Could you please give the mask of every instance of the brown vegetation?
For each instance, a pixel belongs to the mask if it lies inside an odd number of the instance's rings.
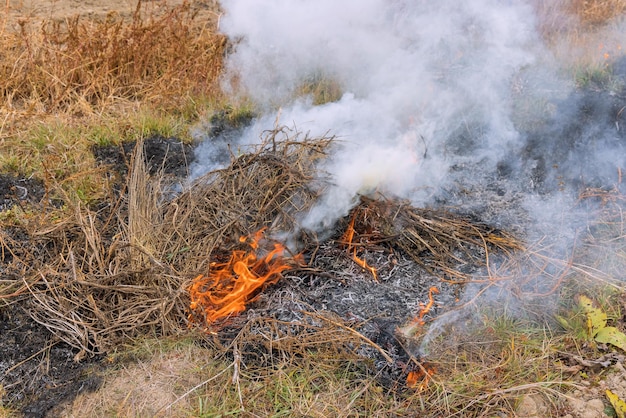
[[[594,25],[600,24],[604,24],[623,15],[624,11],[626,11],[626,1],[622,0],[571,0],[571,10],[579,17],[582,22]]]
[[[220,92],[217,83],[226,42],[223,36],[216,34],[215,30],[195,21],[193,12],[188,4],[173,8],[163,15],[145,15],[139,1],[131,20],[126,20],[112,12],[101,22],[90,21],[78,15],[63,21],[44,21],[40,23],[21,20],[19,32],[6,31],[0,34],[5,53],[0,62],[0,77],[4,80],[0,93],[0,107],[6,111],[34,111],[50,113],[89,114],[107,109],[120,102],[142,102],[174,109],[190,97],[215,96]]]

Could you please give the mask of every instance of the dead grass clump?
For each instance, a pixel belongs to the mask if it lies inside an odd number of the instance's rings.
[[[470,266],[477,267],[489,265],[490,254],[511,256],[515,252],[523,249],[522,244],[511,235],[469,218],[441,210],[432,210],[414,207],[404,201],[381,199],[375,200],[363,197],[360,205],[354,208],[351,215],[355,220],[354,227],[361,243],[357,245],[386,244],[401,249],[430,274],[439,276],[444,275],[457,282],[470,281],[473,273],[464,273],[454,266]]]
[[[194,275],[207,272],[210,262],[230,253],[233,248],[241,245],[238,238],[250,235],[265,227],[269,227],[269,232],[292,232],[296,230],[296,216],[307,211],[314,201],[319,192],[313,185],[316,175],[316,162],[325,156],[325,151],[334,138],[309,138],[283,128],[268,132],[262,144],[250,152],[238,156],[232,155],[229,167],[209,173],[197,180],[186,191],[171,202],[164,215],[162,246],[159,251],[176,271],[183,275]],[[224,255],[217,250],[228,251]]]
[[[140,101],[175,108],[189,95],[202,96],[215,95],[218,90],[217,79],[221,71],[226,39],[213,28],[205,27],[194,20],[195,16],[188,3],[173,8],[163,14],[145,14],[141,7],[142,2],[138,2],[137,8],[131,20],[127,21],[112,13],[101,22],[84,21],[79,15],[64,22],[46,21],[38,28],[34,28],[26,21],[21,21],[20,33],[6,32],[0,34],[4,52],[0,60],[0,76],[4,81],[0,91],[0,104],[1,108],[40,112],[69,111],[74,114],[92,113],[122,102]]]
[[[4,235],[0,243],[8,261],[7,270],[15,272],[13,282],[3,284],[15,297],[29,295],[26,301],[28,313],[59,339],[81,350],[78,356],[101,353],[121,341],[147,334],[172,334],[184,327],[185,310],[187,303],[183,301],[185,294],[179,277],[171,275],[167,266],[160,262],[153,249],[156,235],[152,232],[159,213],[151,184],[148,178],[142,153],[138,150],[134,159],[127,201],[119,201],[115,206],[96,211],[68,198],[66,204],[74,207],[74,211],[55,212],[22,226],[24,239],[20,240]],[[49,216],[64,216],[54,221]]]
[[[120,201],[99,212],[67,198],[67,205],[74,205],[74,211],[63,211],[63,218],[55,222],[48,220],[24,225],[25,239],[16,250],[14,237],[3,234],[0,242],[14,279],[1,285],[13,296],[30,294],[28,310],[31,316],[63,341],[89,354],[101,353],[120,341],[146,334],[172,334],[184,327],[189,303],[185,285],[190,278],[208,271],[209,264],[242,243],[238,239],[268,226],[273,231],[290,231],[295,229],[295,216],[311,205],[318,193],[311,184],[314,178],[316,161],[321,157],[333,138],[301,139],[284,129],[269,132],[265,142],[250,153],[233,158],[230,166],[199,179],[189,190],[170,202],[163,202],[160,196],[159,174],[151,178],[146,168],[141,143],[137,145],[129,177],[127,192]]]
[[[626,1],[622,0],[572,0],[570,6],[572,10],[579,18],[584,23],[595,25],[604,24],[622,15],[626,10]]]

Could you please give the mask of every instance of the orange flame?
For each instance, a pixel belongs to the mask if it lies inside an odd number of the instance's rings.
[[[424,391],[428,386],[432,376],[436,373],[436,367],[425,364],[421,365],[419,370],[411,371],[407,374],[406,383],[408,387],[416,389],[420,392]]]
[[[420,311],[418,316],[415,321],[420,325],[425,325],[423,318],[431,309],[434,304],[434,299],[433,294],[438,294],[439,292],[437,288],[433,286],[429,290],[429,300],[427,304],[420,302]]]
[[[353,240],[355,231],[354,226],[356,216],[356,212],[352,217],[347,229],[342,238],[343,242],[347,243],[349,253],[352,249],[352,257],[355,262],[360,266],[365,269],[370,271],[376,281],[378,281],[377,270],[373,267],[368,265],[368,264],[364,259],[357,256],[357,249],[355,245],[354,247]]]
[[[233,251],[228,261],[223,263],[211,262],[209,276],[200,275],[195,278],[188,289],[191,298],[190,309],[193,313],[189,316],[190,321],[194,320],[195,315],[199,310],[207,324],[211,324],[218,320],[245,311],[245,305],[263,285],[275,283],[279,278],[281,273],[292,267],[282,258],[285,248],[276,242],[272,251],[262,258],[258,258],[256,252],[265,229],[265,227],[250,237],[241,237],[239,242],[248,244],[252,252],[237,250]]]
[[[429,290],[428,296],[429,300],[427,304],[420,302],[420,310],[418,315],[409,320],[407,324],[399,329],[400,333],[408,337],[411,337],[415,335],[415,333],[425,325],[424,317],[431,309],[434,305],[435,301],[433,295],[439,293],[438,289],[433,286]]]

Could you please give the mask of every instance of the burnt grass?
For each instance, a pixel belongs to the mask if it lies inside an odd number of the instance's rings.
[[[452,307],[463,289],[460,285],[442,284],[438,278],[427,273],[399,249],[369,247],[360,255],[379,270],[379,281],[355,264],[348,253],[338,245],[343,228],[339,225],[335,235],[320,245],[311,261],[309,273],[287,274],[285,278],[259,295],[239,320],[223,329],[222,340],[236,336],[240,329],[237,325],[254,318],[269,317],[281,322],[308,321],[319,327],[319,321],[301,316],[302,311],[328,312],[346,321],[352,321],[362,334],[387,351],[395,362],[388,365],[375,349],[366,345],[361,348],[361,355],[370,359],[374,370],[387,387],[395,387],[406,375],[405,367],[411,356],[420,357],[418,348],[403,346],[397,335],[398,318],[409,318],[418,312],[421,303],[428,302],[428,289],[436,285],[440,292],[430,318]],[[493,208],[493,200],[515,202],[516,194],[531,192],[548,194],[562,188],[564,183],[579,188],[608,185],[616,167],[623,167],[626,144],[626,93],[590,88],[578,91],[557,106],[557,116],[524,133],[526,147],[499,163],[494,173],[484,173],[487,185],[482,192],[461,194],[451,190],[442,190],[435,200],[443,206],[462,206],[471,215],[498,227],[506,228],[506,222]],[[4,392],[2,401],[29,417],[41,417],[54,413],[54,408],[73,399],[80,393],[96,390],[102,382],[101,375],[107,366],[103,361],[104,355],[78,359],[79,351],[60,341],[28,314],[27,299],[22,296],[0,299],[0,386]],[[193,155],[193,145],[184,143],[176,138],[154,136],[143,141],[147,166],[151,175],[164,175],[174,182],[185,180]],[[40,207],[48,197],[43,179],[0,173],[0,212],[16,206]],[[98,164],[109,167],[119,181],[119,193],[123,192],[136,142],[125,142],[119,145],[93,146],[92,150]],[[3,231],[15,241],[28,245],[30,237],[23,231],[2,225]],[[612,158],[606,166],[590,157],[599,147],[604,147]],[[458,179],[459,186],[471,191],[472,185],[463,183],[464,171],[453,167],[451,176]],[[265,347],[243,347],[251,357],[265,357]],[[583,176],[581,159],[594,170],[591,176]],[[3,264],[10,261],[10,254],[3,254],[0,275],[6,278]],[[529,180],[520,183],[519,177]]]
[[[71,401],[81,393],[96,390],[102,382],[101,374],[108,367],[102,360],[106,355],[84,356],[75,348],[59,340],[45,327],[34,320],[28,312],[30,301],[22,292],[17,297],[0,299],[0,386],[3,392],[1,402],[19,410],[26,418],[54,416],[54,408]],[[187,166],[193,157],[193,146],[177,139],[160,136],[152,136],[143,141],[146,164],[150,172],[174,179],[184,179],[187,175]],[[0,212],[18,206],[29,210],[36,211],[51,203],[59,207],[63,202],[50,198],[43,180],[32,176],[28,177],[11,174],[0,174]],[[21,281],[17,272],[6,269],[14,257],[20,257],[25,250],[36,255],[39,263],[44,263],[48,253],[54,250],[33,237],[22,226],[2,225],[2,231],[10,241],[10,251],[3,250],[0,256],[0,279]],[[119,193],[123,193],[129,166],[137,142],[125,142],[119,145],[95,146],[91,149],[97,162],[109,168],[116,179],[116,187]],[[101,207],[114,207],[116,202],[96,202]],[[101,216],[107,216],[107,211],[100,211]]]
[[[43,181],[34,177],[12,174],[0,174],[0,212],[8,210],[17,205],[23,205],[27,204],[38,203],[43,199],[46,194],[46,189]]]
[[[143,142],[145,160],[148,170],[151,175],[163,174],[183,179],[188,175],[188,166],[193,160],[193,145],[182,141],[178,138],[156,135],[146,138]],[[137,141],[126,141],[116,145],[92,145],[92,151],[97,162],[111,168],[123,178],[127,176],[131,162],[133,152],[137,144]]]
[[[71,400],[81,393],[96,390],[100,385],[102,380],[99,374],[103,367],[101,361],[102,357],[97,356],[80,361],[75,361],[77,350],[58,340],[43,326],[34,321],[27,313],[23,304],[18,302],[0,308],[0,381],[5,392],[5,400],[10,405],[19,406],[24,417],[44,417],[59,404]]]

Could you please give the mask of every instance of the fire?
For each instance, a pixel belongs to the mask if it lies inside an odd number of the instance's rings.
[[[358,257],[357,253],[357,249],[353,242],[355,232],[354,225],[356,216],[356,212],[352,217],[347,229],[342,238],[342,239],[347,245],[348,253],[352,252],[352,257],[355,262],[360,266],[365,269],[370,271],[376,281],[378,281],[377,270],[373,267],[368,265],[366,261],[362,258]]]
[[[426,304],[420,301],[420,310],[417,316],[412,319],[403,327],[399,328],[399,332],[403,335],[410,337],[414,336],[416,332],[420,329],[425,325],[424,316],[431,310],[435,303],[433,294],[439,293],[438,289],[434,286],[429,289],[428,296],[429,300]]]
[[[418,316],[416,320],[420,326],[425,324],[423,318],[431,309],[434,304],[434,299],[433,294],[438,294],[439,292],[437,288],[433,286],[429,290],[429,300],[427,304],[420,302],[420,311]]]
[[[424,364],[419,366],[419,370],[410,371],[407,376],[406,383],[408,387],[416,389],[420,392],[424,391],[428,386],[432,376],[436,373],[436,367]]]
[[[241,237],[240,242],[245,243],[250,247],[251,251],[234,250],[228,261],[221,263],[213,262],[210,266],[210,271],[207,277],[201,274],[194,279],[188,289],[191,298],[190,309],[192,313],[189,319],[193,320],[196,313],[201,312],[198,316],[203,317],[207,324],[211,324],[218,320],[245,311],[245,304],[253,298],[258,290],[265,284],[273,284],[280,278],[280,274],[291,267],[285,260],[283,256],[285,249],[281,244],[274,243],[274,249],[262,258],[258,257],[259,242],[264,235],[265,227],[250,237]]]

